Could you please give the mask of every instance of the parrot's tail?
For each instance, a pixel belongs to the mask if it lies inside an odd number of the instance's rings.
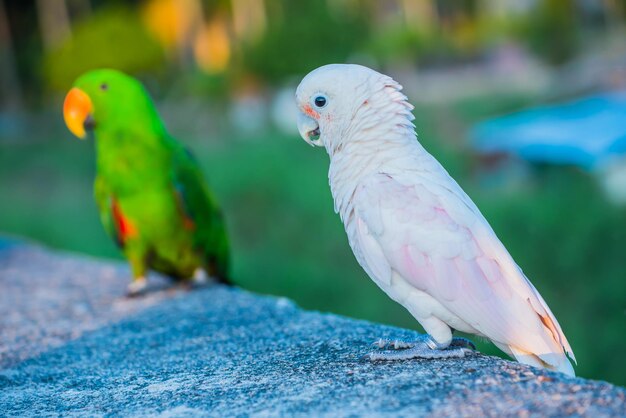
[[[219,260],[215,258],[211,258],[208,263],[207,270],[210,276],[214,278],[218,283],[231,286],[234,284],[230,278],[230,268],[228,260]]]
[[[518,362],[536,367],[543,368],[554,371],[557,371],[571,376],[575,376],[574,370],[567,355],[563,352],[559,353],[550,353],[537,355],[537,354],[526,352],[510,345],[509,344],[508,348]]]

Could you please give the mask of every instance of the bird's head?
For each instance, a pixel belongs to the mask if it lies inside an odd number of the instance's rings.
[[[392,98],[380,93],[387,87],[391,87],[393,91],[398,91],[401,87],[389,77],[363,66],[352,64],[331,64],[320,67],[309,73],[298,86],[296,93],[297,105],[300,111],[298,118],[298,129],[303,139],[312,146],[326,146],[327,149],[336,147],[350,136],[348,130],[356,128],[363,128],[367,125],[379,121],[380,115],[374,118],[370,112],[378,108],[384,108]]]
[[[102,126],[124,124],[154,112],[152,103],[146,91],[141,83],[135,79],[119,71],[110,69],[99,69],[85,73],[77,79],[65,98],[63,109],[64,120],[69,130],[79,138],[84,139],[88,130],[92,130]]]

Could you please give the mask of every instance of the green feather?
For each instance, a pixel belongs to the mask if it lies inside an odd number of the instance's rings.
[[[226,282],[229,270],[229,245],[221,212],[204,179],[197,163],[184,146],[168,134],[148,93],[138,81],[120,72],[112,70],[94,70],[80,77],[73,85],[88,95],[93,105],[92,117],[95,123],[94,132],[97,145],[97,174],[93,190],[105,230],[122,248],[131,265],[134,277],[142,277],[148,267],[181,280],[191,277],[197,268],[203,268],[211,275]]]

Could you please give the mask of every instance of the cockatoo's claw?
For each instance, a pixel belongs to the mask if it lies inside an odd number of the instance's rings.
[[[368,354],[363,358],[372,362],[385,361],[397,361],[415,359],[419,358],[426,359],[460,358],[462,358],[473,351],[466,348],[449,348],[442,350],[436,349],[432,349],[423,343],[419,344],[407,349],[390,351],[374,352]]]
[[[475,350],[475,345],[470,341],[464,338],[454,338],[446,348],[438,344],[428,336],[424,338],[416,341],[409,341],[378,339],[373,345],[381,349],[393,350],[394,351],[375,352],[369,353],[362,358],[373,362],[380,361],[389,361],[406,360],[418,358],[429,359],[454,358],[462,358],[471,353]]]
[[[374,346],[380,349],[391,349],[395,350],[408,349],[414,347],[416,344],[416,342],[412,342],[399,340],[390,340],[381,338],[373,343]]]
[[[128,285],[127,290],[127,297],[136,297],[141,295],[145,293],[148,287],[148,282],[146,278],[140,277],[141,278],[136,278]]]
[[[465,338],[459,337],[454,337],[451,342],[449,347],[457,347],[469,349],[476,351],[476,347],[474,343],[470,340]]]

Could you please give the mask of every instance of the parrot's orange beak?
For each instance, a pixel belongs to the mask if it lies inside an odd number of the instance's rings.
[[[64,120],[69,130],[76,136],[81,139],[84,139],[86,135],[85,124],[92,124],[93,118],[92,120],[91,114],[93,110],[93,105],[90,98],[85,92],[78,88],[74,87],[68,93],[65,98],[63,108]]]

